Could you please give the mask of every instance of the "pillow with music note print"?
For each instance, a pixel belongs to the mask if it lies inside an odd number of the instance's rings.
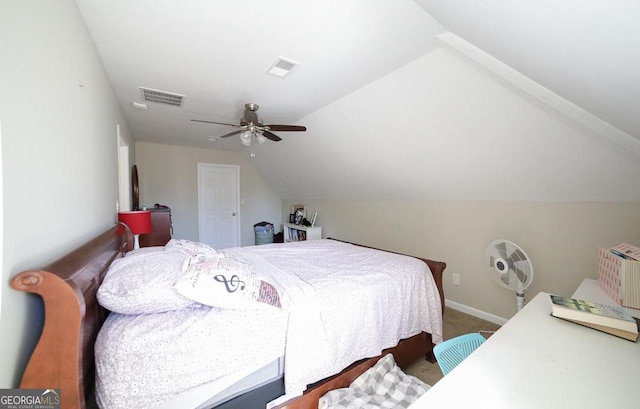
[[[233,259],[221,257],[199,257],[192,258],[190,263],[186,266],[184,274],[176,283],[174,287],[180,294],[193,300],[206,305],[221,308],[234,309],[281,308],[280,297],[275,287],[261,278],[252,266]]]

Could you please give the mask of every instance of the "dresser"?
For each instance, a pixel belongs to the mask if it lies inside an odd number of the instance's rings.
[[[148,209],[151,213],[152,232],[147,234],[140,234],[139,239],[140,247],[163,246],[172,238],[173,230],[172,232],[171,209],[168,207],[160,206],[162,207]]]

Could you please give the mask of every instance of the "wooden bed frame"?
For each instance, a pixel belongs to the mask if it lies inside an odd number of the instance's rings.
[[[11,285],[14,289],[40,295],[44,301],[45,321],[41,336],[22,376],[20,388],[61,389],[61,407],[65,409],[85,409],[93,397],[95,373],[93,347],[97,334],[108,313],[97,302],[96,293],[109,266],[113,261],[133,249],[133,235],[126,225],[120,223],[54,262],[40,269],[21,272],[11,279]],[[358,376],[378,361],[379,356],[357,362],[336,375],[310,386],[302,396],[277,407],[283,409],[317,408],[318,399],[329,390],[347,386]],[[431,361],[435,362],[432,352],[431,334],[422,333],[398,343],[396,347],[383,351],[382,355],[392,352],[399,365],[403,367],[425,356]],[[428,264],[434,276],[444,309],[442,277],[446,264],[425,259],[420,259]]]

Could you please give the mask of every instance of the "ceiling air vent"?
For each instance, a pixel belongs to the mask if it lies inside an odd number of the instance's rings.
[[[169,105],[174,106],[182,107],[184,100],[185,96],[178,94],[152,89],[140,87],[141,92],[143,101],[160,103]]]
[[[293,70],[297,66],[301,64],[297,62],[283,57],[279,57],[270,67],[267,72],[280,77],[284,77]]]

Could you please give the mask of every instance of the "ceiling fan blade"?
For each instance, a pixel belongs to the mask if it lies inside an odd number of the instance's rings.
[[[262,132],[263,136],[275,142],[282,140],[280,137],[274,134],[269,131],[266,130]]]
[[[306,127],[304,126],[290,125],[265,125],[272,131],[297,131],[301,132],[306,131]]]
[[[222,138],[226,138],[231,136],[236,135],[243,132],[244,130],[241,129],[241,130],[231,132],[226,134],[219,137],[220,139]]]
[[[240,127],[240,125],[234,124],[223,123],[219,122],[203,120],[195,119],[191,119],[191,121],[196,122],[214,124],[223,125],[235,127]]]

